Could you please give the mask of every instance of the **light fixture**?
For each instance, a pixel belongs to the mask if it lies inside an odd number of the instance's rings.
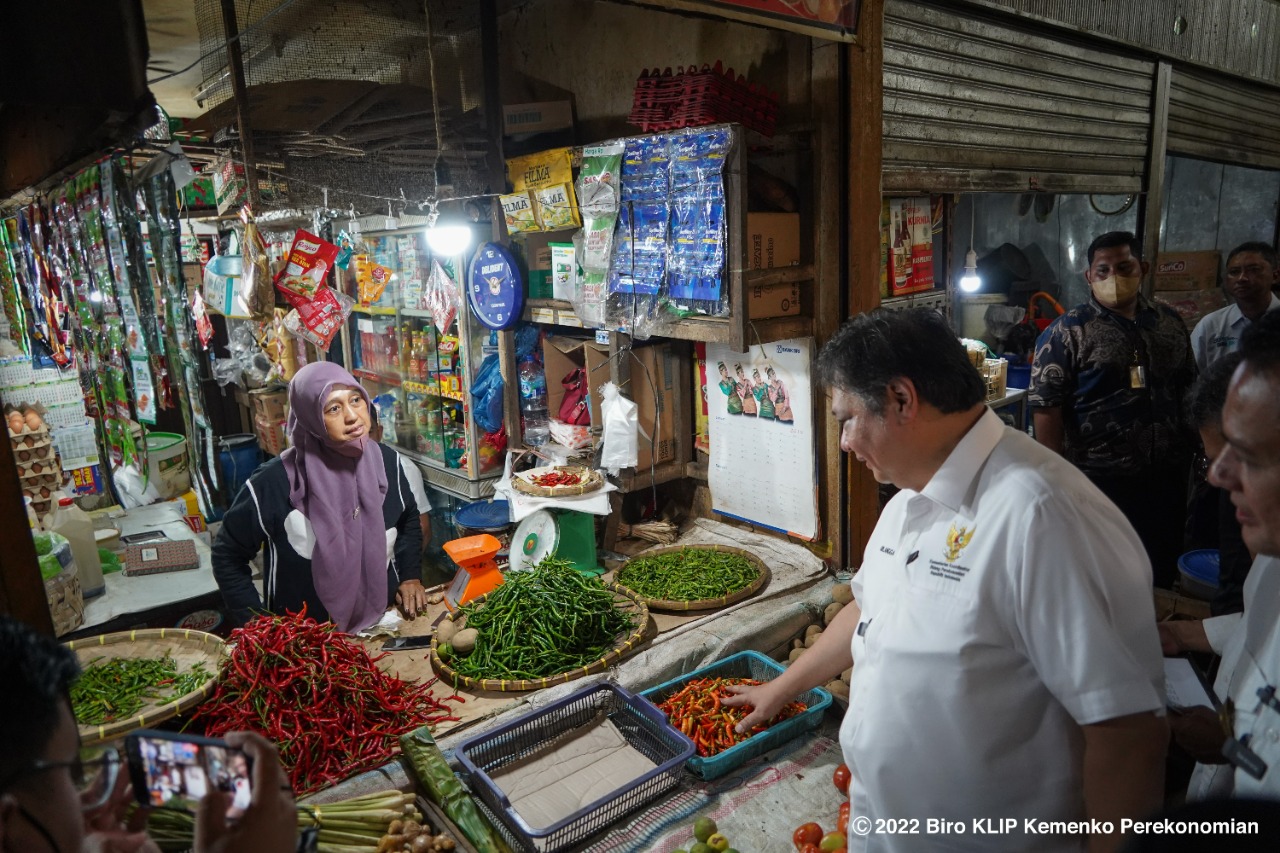
[[[977,256],[973,247],[974,241],[974,231],[976,216],[974,210],[973,194],[971,194],[971,231],[969,247],[965,257],[964,273],[958,283],[961,290],[967,293],[973,293],[980,289],[982,282],[977,272]]]
[[[426,229],[426,238],[431,251],[437,256],[449,258],[464,254],[471,245],[472,230],[469,222],[461,212],[448,210],[441,212],[436,207],[429,215],[431,220]]]

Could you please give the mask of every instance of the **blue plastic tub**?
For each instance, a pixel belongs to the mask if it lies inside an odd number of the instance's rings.
[[[225,435],[217,440],[220,466],[227,489],[228,500],[233,502],[244,484],[261,463],[261,453],[257,438],[250,434]]]
[[[499,818],[497,827],[517,849],[551,853],[568,849],[597,832],[615,823],[625,814],[648,803],[679,784],[682,764],[695,753],[692,741],[670,725],[660,711],[627,690],[607,681],[585,688],[501,726],[479,734],[460,743],[455,752],[488,815]],[[559,736],[592,723],[601,712],[619,729],[629,744],[657,766],[621,788],[603,793],[598,799],[560,821],[545,827],[533,827],[512,808],[510,801],[488,774],[540,750]]]
[[[818,726],[825,711],[832,703],[832,695],[823,688],[813,688],[798,698],[808,706],[805,711],[765,730],[715,756],[705,758],[695,755],[689,759],[687,767],[695,774],[706,780],[718,778],[730,772],[747,761]],[[766,656],[754,651],[744,651],[645,691],[639,694],[656,706],[681,689],[690,681],[703,677],[748,678],[763,682],[772,680],[784,671],[784,666]]]
[[[1203,549],[1186,552],[1178,559],[1178,566],[1181,576],[1181,593],[1202,600],[1212,600],[1219,589],[1219,551],[1215,549]]]

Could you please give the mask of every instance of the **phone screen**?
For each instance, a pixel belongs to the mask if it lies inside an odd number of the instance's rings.
[[[135,793],[139,802],[152,807],[193,810],[196,803],[212,790],[224,792],[231,795],[226,817],[235,819],[244,813],[251,801],[251,761],[244,752],[223,742],[200,738],[136,734],[129,737],[128,752]]]

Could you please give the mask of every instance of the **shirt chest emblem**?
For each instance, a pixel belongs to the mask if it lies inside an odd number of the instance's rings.
[[[947,562],[954,563],[959,559],[962,552],[970,543],[976,530],[976,525],[966,527],[962,526],[958,527],[953,521],[946,537],[946,548],[944,555]]]

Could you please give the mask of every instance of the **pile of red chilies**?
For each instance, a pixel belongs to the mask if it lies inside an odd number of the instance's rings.
[[[371,657],[363,647],[342,635],[332,623],[321,624],[306,616],[302,614],[258,617],[232,633],[233,652],[222,669],[214,695],[194,711],[191,722],[213,738],[237,730],[256,731],[274,742],[297,795],[309,793],[385,763],[398,749],[398,736],[422,725],[458,720],[444,702],[466,700],[454,694],[438,700],[429,689],[436,679],[417,686],[394,677],[375,666],[387,654]]]
[[[693,740],[699,757],[711,757],[740,743],[766,728],[758,725],[750,733],[738,734],[734,728],[750,713],[751,707],[726,707],[721,704],[722,699],[732,694],[727,688],[732,685],[759,685],[759,681],[741,678],[700,678],[688,682],[682,689],[659,704],[658,708],[666,714],[671,724]],[[794,701],[787,704],[767,725],[771,726],[795,716],[808,708],[804,703]]]

